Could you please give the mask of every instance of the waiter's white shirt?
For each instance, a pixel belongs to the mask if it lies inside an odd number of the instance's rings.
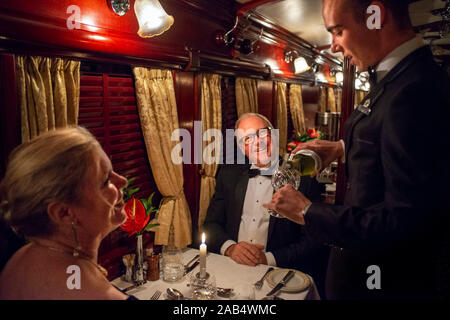
[[[260,244],[264,246],[264,251],[266,250],[270,216],[267,209],[262,206],[264,203],[268,203],[272,200],[273,190],[270,176],[259,175],[249,179],[245,196],[238,236],[238,242],[244,241],[253,244]],[[270,252],[265,252],[268,266],[276,266],[276,261],[274,255]],[[229,246],[237,243],[232,240],[227,240],[222,246],[220,252],[223,256]],[[251,169],[261,169],[252,164]]]
[[[387,74],[391,70],[399,63],[411,53],[416,50],[425,45],[422,38],[419,36],[417,36],[405,42],[396,48],[392,51],[378,64],[376,68],[377,82],[381,81]]]

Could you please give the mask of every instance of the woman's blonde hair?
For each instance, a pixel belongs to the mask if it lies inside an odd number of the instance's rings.
[[[93,159],[94,149],[100,146],[94,136],[86,129],[78,126],[53,130],[40,135],[26,143],[19,146],[11,153],[5,175],[0,185],[0,213],[17,234],[27,237],[49,235],[55,231],[47,213],[47,206],[52,201],[56,201],[71,204],[81,201],[82,189],[85,175],[90,163]]]

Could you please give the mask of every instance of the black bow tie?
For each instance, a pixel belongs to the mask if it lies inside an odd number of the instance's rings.
[[[249,168],[248,173],[249,178],[251,178],[255,177],[259,175],[268,176],[266,177],[270,177],[273,175],[266,174],[264,174],[269,172],[266,170],[263,171],[258,169],[250,169]]]
[[[377,81],[377,76],[376,71],[374,67],[369,67],[368,70],[369,78],[369,82],[372,88],[373,87],[376,85]]]

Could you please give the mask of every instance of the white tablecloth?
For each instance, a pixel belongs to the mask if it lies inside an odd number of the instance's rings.
[[[254,267],[238,264],[228,257],[216,254],[209,253],[207,257],[207,271],[215,276],[217,287],[232,288],[239,284],[245,283],[251,285],[260,279],[268,269],[268,265],[258,265]],[[143,285],[126,293],[132,295],[140,299],[147,300],[153,295],[156,290],[163,291],[159,299],[166,299],[166,288],[176,288],[186,296],[190,296],[190,289],[187,285],[191,274],[199,272],[199,265],[196,268],[177,282],[166,282],[161,279],[154,281],[148,281]],[[283,299],[290,300],[319,300],[320,298],[315,283],[310,276],[311,285],[307,290],[296,293],[281,292],[277,296]],[[265,280],[261,290],[255,290],[255,299],[258,300],[262,299],[272,289]],[[198,252],[198,250],[187,248],[183,254],[183,259],[185,264],[191,260]],[[117,278],[111,282],[118,288],[123,289],[132,285],[132,283],[126,282],[119,278]]]

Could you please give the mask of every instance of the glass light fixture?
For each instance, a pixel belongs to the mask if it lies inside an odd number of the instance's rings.
[[[316,80],[322,82],[327,82],[327,80],[325,76],[322,72],[318,72],[314,75],[316,75]]]
[[[337,72],[335,76],[337,84],[338,83],[342,83],[344,78],[343,72]]]
[[[136,0],[134,6],[135,13],[139,24],[139,29],[138,34],[140,37],[147,38],[153,37],[161,34],[166,31],[171,27],[174,22],[174,18],[166,13],[162,7],[158,0]]]
[[[295,74],[299,74],[307,71],[310,70],[310,67],[304,57],[299,57],[294,60]]]

